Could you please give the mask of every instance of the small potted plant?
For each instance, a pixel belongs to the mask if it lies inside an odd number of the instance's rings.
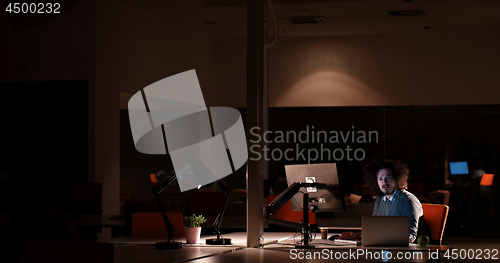
[[[201,233],[201,226],[205,221],[206,223],[206,218],[202,215],[196,215],[194,214],[190,216],[185,216],[183,219],[185,230],[186,243],[192,244],[196,244],[200,242],[199,241]]]

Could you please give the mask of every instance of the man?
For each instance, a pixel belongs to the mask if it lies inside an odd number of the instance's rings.
[[[420,202],[414,195],[406,190],[409,170],[406,165],[397,160],[372,160],[371,162],[364,165],[363,170],[365,181],[374,193],[378,196],[375,201],[373,212],[373,216],[409,216],[409,242],[412,243],[416,240],[419,222],[419,218],[423,215],[423,210]]]

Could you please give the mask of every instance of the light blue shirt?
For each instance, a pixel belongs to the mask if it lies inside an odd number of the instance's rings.
[[[390,197],[389,200],[385,194],[383,197],[383,201],[385,202],[390,201],[388,202],[393,202],[396,197],[396,195],[397,197],[400,191],[396,189]]]

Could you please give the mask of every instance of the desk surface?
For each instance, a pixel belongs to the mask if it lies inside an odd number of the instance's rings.
[[[165,250],[157,250],[153,245],[130,245],[132,246],[115,245],[114,250],[114,263],[149,263],[162,262],[160,263],[182,262],[211,256],[232,251],[239,248],[229,247],[191,247],[185,246],[181,249]]]
[[[248,248],[228,253],[215,255],[211,257],[200,259],[195,262],[200,263],[232,263],[236,262],[241,263],[253,263],[260,262],[258,263],[269,262],[289,263],[306,262],[318,262],[318,260],[328,260],[328,262],[332,262],[331,258],[325,258],[317,257],[314,259],[314,254],[308,254],[312,256],[308,258],[307,254],[299,254],[299,252],[312,252],[310,253],[319,252],[315,255],[321,255],[321,250],[301,251],[292,251],[289,249],[278,249],[280,250],[268,249]],[[350,258],[340,259],[343,262],[375,262],[372,260],[367,260],[359,257],[354,259]],[[404,260],[396,262],[426,262],[426,258],[422,260],[414,261],[406,261]],[[334,256],[333,260],[335,260]]]
[[[388,250],[403,250],[401,251],[412,250],[419,251],[438,250],[443,251],[457,247],[453,245],[429,245],[425,247],[421,247],[416,244],[411,244],[407,247],[370,247],[358,246],[331,241],[327,239],[321,239],[318,234],[316,239],[312,240],[311,244],[315,245],[318,248],[343,249],[358,249],[358,248],[374,250],[379,250],[383,249]],[[264,232],[263,241],[264,248],[285,248],[289,249],[294,247],[295,241],[300,241],[301,236],[290,232]],[[153,245],[157,242],[163,242],[167,239],[164,237],[142,238],[121,237],[104,240],[100,240],[100,242],[105,242],[112,243],[116,245]],[[231,238],[232,244],[224,247],[233,247],[246,248],[247,244],[246,236],[246,232],[237,232],[223,235],[224,238]],[[222,246],[205,245],[205,240],[208,238],[214,238],[217,236],[201,236],[199,244],[184,244],[184,247],[200,247],[209,248],[213,247],[217,248]],[[186,242],[185,237],[174,237],[173,239],[177,242]]]
[[[331,241],[327,239],[320,239],[316,238],[318,239],[312,240],[311,244],[316,246],[317,249],[321,249],[325,248],[335,250],[361,249],[376,250],[401,251],[437,251],[444,251],[450,249],[457,248],[453,245],[429,245],[425,247],[421,247],[417,244],[411,244],[407,247],[381,247],[367,246],[369,247],[362,246],[358,246],[347,243]],[[286,239],[284,240],[263,246],[266,248],[273,249],[281,248],[290,249],[294,248],[294,239]]]
[[[153,245],[157,242],[164,241],[167,239],[164,237],[142,238],[123,237],[118,238],[114,238],[105,240],[100,240],[100,242],[105,242],[112,243],[116,245]],[[263,244],[270,244],[283,241],[289,239],[295,235],[295,233],[283,232],[264,232],[263,240]],[[247,236],[246,232],[236,232],[231,234],[222,235],[222,237],[227,238],[231,238],[232,244],[225,247],[247,247]],[[215,234],[208,236],[201,236],[199,244],[183,244],[186,246],[211,247],[215,246],[209,246],[205,244],[207,238],[216,238]],[[185,243],[186,241],[184,237],[174,237],[173,239],[177,242],[181,242]],[[214,247],[220,247],[219,245]]]
[[[316,255],[324,259],[330,260],[336,255],[348,256],[350,258],[341,258],[342,262],[370,262],[383,261],[369,258],[364,255],[356,255],[356,259],[352,257],[353,253],[364,252],[371,252],[380,256],[382,252],[386,256],[390,253],[394,258],[400,253],[420,253],[420,258],[413,259],[391,260],[387,262],[425,262],[430,259],[431,252],[455,248],[457,246],[434,246],[420,247],[412,244],[408,247],[386,247],[338,246],[332,246],[333,241],[317,239],[312,242],[318,248],[309,250],[295,250],[292,246],[294,233],[283,232],[279,233],[264,232],[264,248],[246,248],[246,232],[228,234],[224,236],[232,239],[233,244],[229,246],[208,246],[203,243],[193,245],[185,244],[182,249],[172,250],[155,250],[153,243],[159,241],[165,241],[165,238],[117,238],[106,241],[115,244],[114,263],[157,262],[182,262],[194,260],[198,263],[234,263],[277,262],[282,263],[302,261],[316,262],[319,258],[308,260],[307,258],[303,259],[293,257],[300,257],[299,252],[310,252],[310,256]],[[201,238],[202,242],[210,236],[205,236]],[[184,241],[184,238],[174,238],[178,241]],[[324,258],[328,254],[330,258]],[[307,253],[301,255],[306,257]]]
[[[330,230],[361,230],[361,217],[357,218],[317,218],[317,223],[318,227],[322,228],[326,228]]]
[[[113,263],[141,263],[145,262],[152,263],[159,262],[163,263],[194,261],[198,263],[257,263],[274,262],[285,263],[308,262],[316,262],[319,260],[340,260],[343,262],[428,262],[432,255],[426,251],[398,252],[395,250],[389,250],[383,251],[374,249],[369,251],[362,249],[358,250],[354,249],[322,249],[302,250],[280,249],[245,248],[241,249],[237,248],[223,247],[185,247],[181,249],[171,250],[156,250],[152,245],[138,246],[125,246],[115,245],[114,259]],[[403,257],[409,253],[419,253],[420,256],[413,256],[416,258],[406,259]],[[391,260],[383,260],[379,257],[389,257],[390,254]],[[371,256],[367,256],[368,252],[372,252]],[[397,259],[398,256],[402,256],[402,259]]]

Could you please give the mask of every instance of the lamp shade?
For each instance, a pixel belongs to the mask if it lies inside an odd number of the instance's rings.
[[[494,174],[483,174],[481,180],[480,185],[487,186],[488,186],[492,185],[494,177]]]
[[[150,175],[150,181],[153,183],[158,183],[157,180],[156,175],[152,173]]]

